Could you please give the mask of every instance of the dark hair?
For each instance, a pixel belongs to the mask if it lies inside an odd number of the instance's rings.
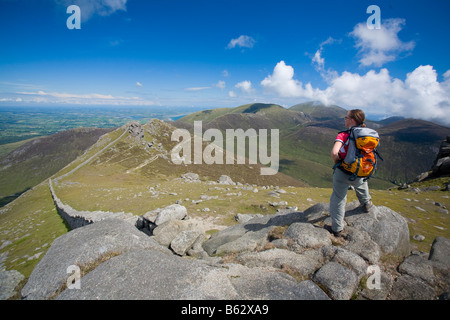
[[[350,118],[354,119],[357,124],[357,125],[365,127],[364,120],[365,122],[365,115],[363,111],[359,109],[352,109],[354,110],[350,110],[349,113]]]

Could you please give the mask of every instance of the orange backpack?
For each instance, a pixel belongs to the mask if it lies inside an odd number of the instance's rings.
[[[365,177],[364,182],[375,173],[377,165],[377,160],[378,156],[382,160],[377,150],[380,138],[378,134],[375,130],[365,127],[354,127],[349,129],[350,133],[349,138],[349,147],[345,159],[336,165],[351,175],[350,180],[354,180],[358,177]]]

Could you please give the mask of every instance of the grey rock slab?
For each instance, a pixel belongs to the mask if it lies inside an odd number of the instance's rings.
[[[434,262],[439,263],[450,268],[450,239],[443,237],[437,237],[434,241],[431,248],[430,253],[429,260],[433,261]]]
[[[220,231],[213,235],[203,245],[206,252],[210,255],[212,255],[216,253],[217,248],[229,242],[234,241],[247,233],[259,233],[259,235],[269,232],[271,227],[278,226],[286,226],[296,222],[302,221],[302,214],[298,212],[294,212],[292,213],[271,215],[267,215],[262,217],[258,217],[251,219],[247,222],[232,226]]]
[[[183,232],[188,230],[200,232],[200,228],[196,222],[189,220],[169,220],[157,226],[153,231],[153,236],[156,241],[165,247],[169,247],[173,240]]]
[[[268,234],[274,227],[263,228],[263,229],[252,232],[248,232],[236,239],[230,242],[228,242],[218,247],[215,252],[218,255],[224,254],[239,253],[246,251],[252,251],[259,247],[263,247],[268,241]]]
[[[406,219],[399,214],[389,208],[382,206],[374,206],[369,213],[363,213],[360,207],[346,212],[346,222],[351,226],[367,232],[372,240],[378,244],[384,253],[391,254],[401,257],[405,257],[409,255],[410,251],[409,240],[409,229]]]
[[[171,220],[180,220],[184,219],[187,215],[187,211],[186,207],[183,206],[178,204],[174,204],[164,208],[158,213],[154,223],[157,225],[160,225],[165,222]]]
[[[401,273],[408,274],[414,277],[419,278],[425,281],[430,285],[434,285],[435,277],[433,270],[432,262],[421,256],[417,255],[412,255],[408,257],[399,265],[398,270]]]
[[[20,282],[25,278],[21,273],[16,270],[1,270],[0,268],[0,300],[6,300],[14,296],[16,293],[15,289]]]
[[[314,281],[319,283],[325,287],[329,292],[332,298],[338,300],[348,300],[352,297],[356,290],[358,286],[358,279],[355,273],[351,270],[347,268],[336,262],[328,262],[317,271],[313,278]]]
[[[393,300],[432,300],[436,299],[436,293],[434,289],[421,279],[413,277],[409,275],[400,275],[395,281],[392,289],[388,299]]]
[[[58,291],[66,282],[71,273],[67,271],[69,267],[73,265],[81,266],[87,266],[107,255],[117,255],[128,251],[146,248],[153,248],[171,253],[168,249],[162,247],[157,242],[138,230],[130,224],[120,219],[106,219],[90,225],[75,229],[65,234],[54,240],[47,253],[36,266],[31,274],[27,283],[21,291],[23,297],[27,299],[48,299]]]
[[[298,282],[291,277],[279,272],[271,272],[261,273],[260,270],[254,269],[250,269],[242,276],[236,277],[232,277],[230,281],[236,289],[238,294],[241,299],[272,300],[329,300],[329,297],[313,282],[309,280]]]
[[[348,240],[342,247],[346,249],[357,254],[372,264],[375,264],[379,261],[381,254],[380,246],[376,242],[372,240],[370,236],[366,231],[362,230],[352,227],[347,227],[346,229],[348,233]]]
[[[436,276],[436,281],[435,283],[445,291],[449,291],[450,285],[450,239],[442,237],[437,237],[434,241],[431,248],[429,256],[429,260],[433,266],[433,270]]]
[[[186,230],[184,231],[183,231],[179,234],[172,240],[170,244],[170,248],[177,254],[181,256],[185,254],[187,250],[189,250],[193,245],[199,236],[203,237],[205,236],[201,233],[197,231],[191,230]]]
[[[345,266],[354,271],[358,278],[358,282],[367,272],[368,265],[364,259],[355,253],[345,249],[337,247],[334,255],[331,261],[337,262]]]
[[[235,220],[240,223],[245,223],[254,218],[259,218],[263,216],[262,214],[245,214],[237,213],[235,216]]]
[[[325,219],[329,216],[329,203],[319,203],[312,206],[304,211],[303,216],[302,222],[306,222],[315,223],[321,221]]]
[[[221,175],[219,179],[218,178],[218,183],[220,184],[233,185],[234,183],[230,177],[226,175]]]
[[[393,280],[390,275],[380,269],[379,287],[376,286],[374,281],[379,281],[377,280],[373,280],[370,278],[367,279],[365,284],[362,289],[358,294],[357,299],[360,300],[386,300],[392,288]],[[368,282],[372,280],[372,285],[369,289]]]
[[[249,267],[270,267],[289,270],[301,276],[306,277],[311,276],[316,270],[320,268],[323,263],[323,257],[320,251],[314,250],[310,250],[299,254],[289,250],[275,248],[269,250],[258,252],[250,252],[241,254],[237,258],[238,262]]]
[[[293,240],[296,241],[299,246],[306,249],[311,248],[316,249],[322,246],[331,245],[330,233],[325,229],[320,227],[316,227],[309,223],[293,223],[285,230],[284,236]]]
[[[93,299],[108,300],[113,299],[122,300],[145,299],[187,300],[210,299],[328,299],[318,286],[310,282],[299,283],[290,276],[261,268],[248,268],[244,266],[231,264],[223,267],[214,267],[195,260],[189,260],[173,255],[167,255],[151,249],[128,252],[105,262],[81,279],[81,290],[71,290],[67,289],[59,295],[57,299]]]

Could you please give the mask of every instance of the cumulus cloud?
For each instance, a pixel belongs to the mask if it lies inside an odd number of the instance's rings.
[[[236,84],[235,87],[239,89],[244,93],[251,93],[252,91],[252,85],[250,81],[243,81]]]
[[[321,97],[320,101],[328,103],[326,96],[318,89],[313,89],[310,83],[308,83],[304,86],[302,82],[294,79],[294,69],[292,66],[286,65],[284,61],[280,61],[275,67],[272,74],[267,76],[260,84],[267,92],[271,92],[285,98],[297,98],[302,97],[317,100],[320,95]]]
[[[372,66],[379,67],[388,62],[396,60],[399,54],[404,52],[408,52],[414,49],[415,45],[415,41],[404,42],[399,39],[398,35],[405,23],[405,19],[394,18],[396,19],[384,19],[380,29],[368,29],[366,23],[360,23],[356,25],[350,35],[355,38],[356,43],[355,45],[359,52],[358,52],[361,57],[359,61],[362,66]]]
[[[440,82],[437,79],[437,73],[431,65],[420,66],[406,76],[404,81],[392,77],[385,67],[378,72],[371,70],[363,75],[346,71],[332,79],[328,87],[323,90],[312,87],[310,83],[304,84],[294,78],[294,70],[292,66],[286,65],[284,61],[280,61],[275,67],[273,73],[265,78],[261,83],[264,89],[284,98],[303,98],[320,101],[325,104],[336,104],[344,107],[364,109],[367,113],[384,115],[385,114],[405,116],[434,121],[450,125],[450,84],[450,70],[444,74],[444,81]]]
[[[345,72],[339,77],[335,79],[330,87],[326,89],[326,95],[337,104],[345,105],[351,107],[362,107],[368,109],[371,113],[380,114],[393,114],[441,122],[450,124],[450,119],[447,114],[450,114],[450,92],[445,88],[449,86],[449,77],[443,83],[437,82],[437,74],[431,65],[418,66],[415,70],[407,74],[405,81],[390,76],[388,70],[383,67],[378,73],[372,70],[363,75],[356,74]]]
[[[237,38],[230,41],[227,47],[229,49],[235,48],[236,46],[248,48],[252,48],[256,42],[252,37],[246,35],[242,35]]]

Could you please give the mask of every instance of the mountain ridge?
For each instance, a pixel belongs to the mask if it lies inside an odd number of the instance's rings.
[[[60,170],[67,164],[74,160],[93,144],[97,141],[100,136],[111,131],[113,129],[89,128],[76,128],[62,131],[48,136],[36,138],[24,144],[7,154],[0,157],[0,198],[4,198],[3,205],[13,199],[26,190],[34,186]]]

